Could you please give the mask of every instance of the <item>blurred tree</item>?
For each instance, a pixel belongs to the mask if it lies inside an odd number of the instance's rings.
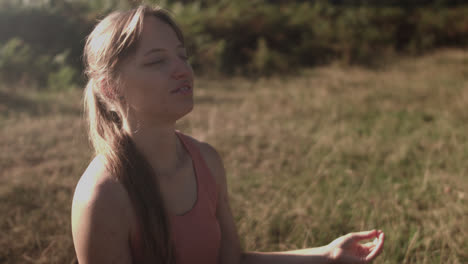
[[[95,0],[91,1],[87,1],[91,9],[97,11],[106,13],[117,9],[124,9],[128,8],[132,6],[131,2],[133,2],[130,0]]]
[[[7,46],[8,60],[2,59],[2,68],[6,70],[11,63],[12,68],[30,67],[21,71],[56,86],[61,87],[77,79],[82,68],[81,58],[85,37],[91,31],[97,20],[114,10],[123,9],[143,3],[152,4],[157,3],[170,10],[185,33],[191,63],[198,72],[213,72],[255,74],[267,74],[293,70],[298,67],[319,65],[337,59],[351,63],[368,64],[380,58],[386,53],[400,52],[417,54],[442,46],[466,47],[468,43],[468,4],[452,7],[463,1],[451,0],[383,0],[379,1],[363,0],[317,0],[313,1],[297,0],[192,0],[0,0],[0,46]],[[42,61],[39,65],[48,65],[52,67],[39,67],[30,63],[20,63],[10,56],[12,50],[19,52],[25,61]],[[35,71],[41,72],[42,77],[38,76]]]

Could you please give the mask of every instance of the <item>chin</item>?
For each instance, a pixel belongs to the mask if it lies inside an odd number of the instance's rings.
[[[176,121],[182,118],[187,115],[191,112],[192,112],[193,108],[194,108],[194,104],[193,103],[189,105],[183,109],[179,112],[178,112],[176,117]]]

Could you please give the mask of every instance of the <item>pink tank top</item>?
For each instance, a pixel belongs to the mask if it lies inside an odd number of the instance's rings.
[[[195,143],[193,138],[176,131],[176,133],[191,157],[197,182],[197,199],[192,209],[182,215],[176,215],[172,214],[169,216],[171,227],[171,232],[175,247],[177,264],[185,264],[196,263],[213,264],[218,263],[221,235],[219,224],[216,217],[217,193],[217,186],[212,174]],[[133,258],[135,263],[140,263],[141,255],[138,245],[141,243],[139,234],[137,234],[135,243],[131,244]]]

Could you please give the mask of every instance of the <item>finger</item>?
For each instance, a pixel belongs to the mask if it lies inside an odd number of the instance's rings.
[[[381,230],[377,230],[377,236],[380,236],[381,232],[382,233],[384,232]]]
[[[367,249],[369,249],[369,251],[373,249],[373,248],[377,245],[373,243],[375,242],[367,242],[369,243],[361,244],[361,246]]]
[[[350,235],[353,240],[361,240],[370,239],[378,236],[378,231],[376,230],[370,230],[372,231],[367,231],[352,233]]]
[[[362,244],[361,245],[368,248],[373,248],[378,244],[379,240],[380,239],[376,238],[371,242],[369,242]]]
[[[377,257],[381,252],[383,249],[384,242],[385,236],[383,232],[379,234],[379,241],[378,243],[370,254],[366,257],[366,261],[371,261]]]

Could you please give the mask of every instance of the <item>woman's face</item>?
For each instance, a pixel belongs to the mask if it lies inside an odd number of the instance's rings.
[[[153,16],[149,16],[144,19],[144,23],[141,38],[134,55],[126,59],[122,64],[120,69],[123,88],[124,97],[130,109],[130,115],[140,120],[167,122],[174,122],[188,113],[193,109],[193,71],[187,60],[187,56],[185,48],[177,36],[174,30],[168,24]]]

